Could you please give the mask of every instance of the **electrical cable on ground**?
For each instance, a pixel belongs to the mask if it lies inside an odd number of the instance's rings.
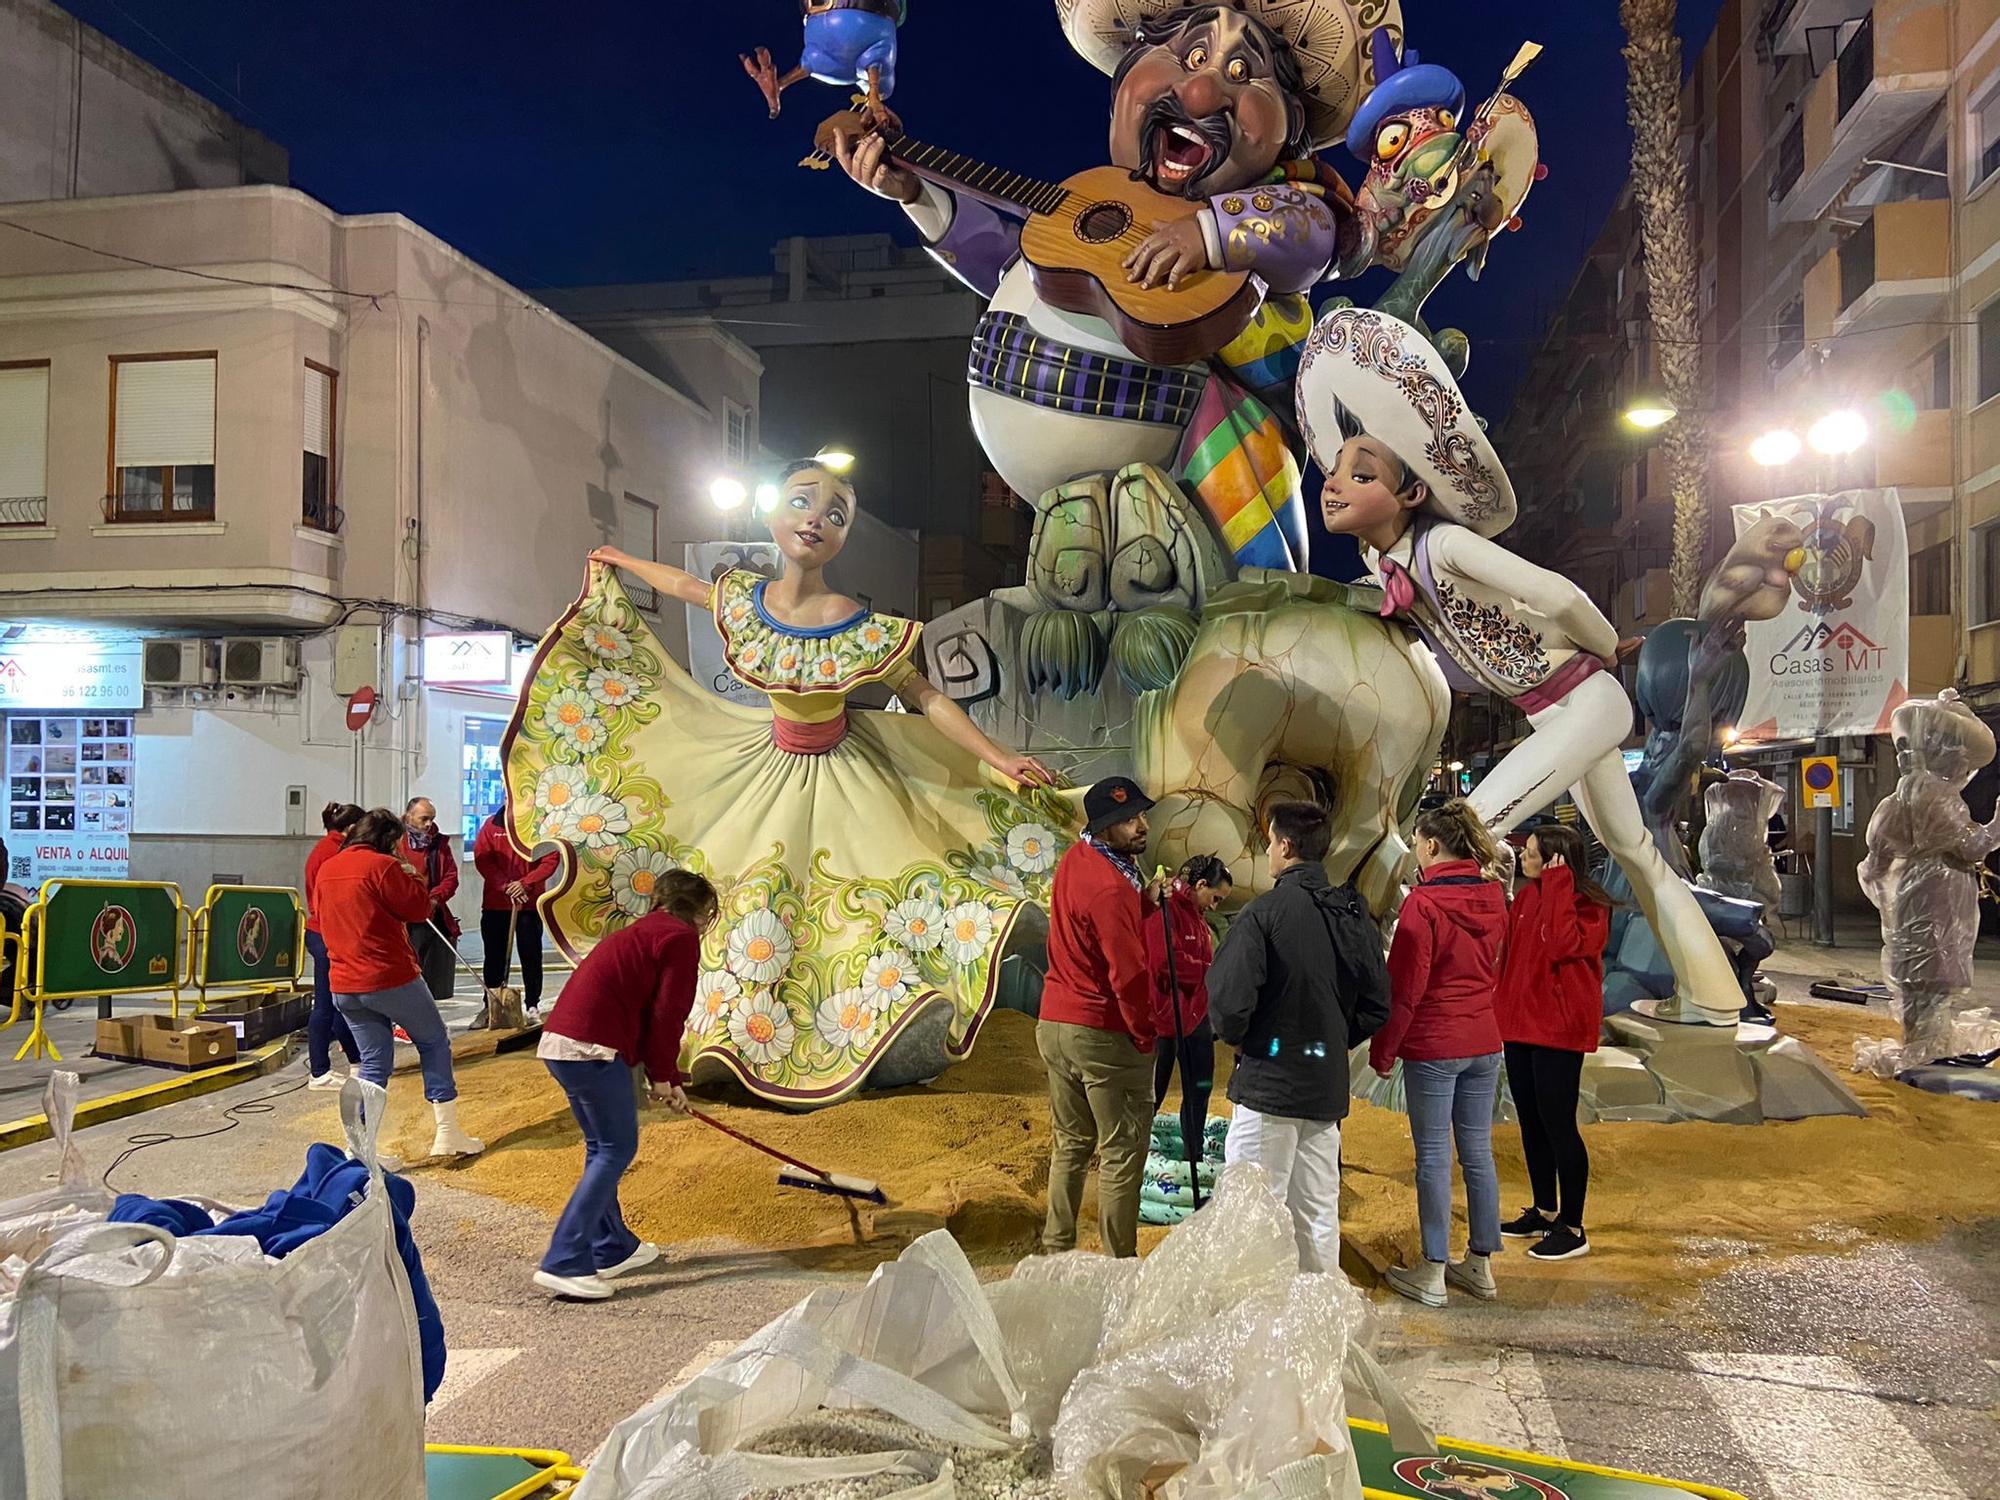
[[[303,1080],[252,1099],[230,1106],[223,1111],[225,1123],[214,1129],[199,1132],[179,1133],[165,1131],[143,1132],[127,1137],[127,1147],[107,1167],[100,1179],[106,1190],[113,1191],[111,1178],[132,1156],[153,1146],[208,1138],[227,1133],[243,1123],[243,1117],[275,1113],[275,1100],[307,1088],[307,1082]]]

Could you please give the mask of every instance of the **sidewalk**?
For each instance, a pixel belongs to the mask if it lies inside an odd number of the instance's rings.
[[[73,1071],[82,1079],[81,1099],[88,1102],[163,1083],[199,1082],[203,1076],[130,1062],[96,1058],[91,1055],[97,1019],[96,1002],[80,999],[66,1011],[46,1010],[45,1028],[62,1057],[58,1063],[45,1058],[13,1060],[13,1054],[25,1040],[31,1020],[25,1007],[20,1022],[0,1032],[0,1127],[40,1113],[48,1076],[56,1067]],[[454,1038],[466,1031],[481,1005],[481,988],[469,975],[459,972],[454,996],[440,1004],[440,1011]],[[166,996],[122,997],[113,1003],[115,1015],[166,1014],[171,1010]],[[259,1067],[227,1072],[229,1083],[240,1083],[283,1066],[288,1053],[282,1048]],[[545,978],[544,1009],[554,1001],[571,971],[550,969]],[[181,1018],[193,1019],[193,996],[183,992]],[[293,1049],[303,1054],[303,1035],[293,1040]]]

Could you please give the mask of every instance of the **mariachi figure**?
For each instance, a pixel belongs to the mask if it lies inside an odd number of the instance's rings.
[[[1516,517],[1511,482],[1438,352],[1419,331],[1379,311],[1345,308],[1323,317],[1309,340],[1297,387],[1299,422],[1327,480],[1321,506],[1326,528],[1359,540],[1385,591],[1384,615],[1407,621],[1423,635],[1455,690],[1497,694],[1527,716],[1532,731],[1480,784],[1469,800],[1495,833],[1504,834],[1571,791],[1590,825],[1626,873],[1678,977],[1677,996],[1654,1014],[1663,1019],[1734,1026],[1742,1002],[1731,967],[1688,885],[1675,876],[1648,835],[1621,753],[1632,723],[1632,706],[1611,666],[1620,643],[1616,631],[1572,581],[1512,554],[1493,541]]]
[[[1134,224],[1115,235],[1106,277],[1172,299],[1209,272],[1253,272],[1266,296],[1246,331],[1180,359],[1142,358],[1107,320],[1054,307],[1023,254],[1023,207],[1013,212],[913,171],[880,135],[837,142],[839,164],[863,187],[903,205],[937,259],[990,302],[976,330],[969,375],[971,418],[987,455],[1011,489],[1047,513],[1072,481],[1111,475],[1128,491],[1179,498],[1173,479],[1182,475],[1235,563],[1290,570],[1305,567],[1304,507],[1295,458],[1262,394],[1284,403],[1311,315],[1303,294],[1328,274],[1342,243],[1358,235],[1346,186],[1313,159],[1314,149],[1339,141],[1368,84],[1361,46],[1368,34],[1347,0],[1243,0],[1198,8],[1162,0],[1057,0],[1066,35],[1086,59],[1113,78],[1109,153],[1112,164],[1188,211]],[[1092,519],[1046,531],[1051,549],[1096,551],[1115,569],[1111,515],[1122,502],[1100,498]],[[1101,608],[1061,601],[1057,558],[1037,555],[1030,577],[1060,608]],[[1373,0],[1369,25],[1399,25],[1399,5]],[[1144,514],[1158,508],[1143,498],[1130,503]]]
[[[886,103],[895,90],[898,32],[907,15],[907,0],[800,0],[804,30],[804,46],[799,64],[783,75],[778,75],[769,49],[763,48],[741,58],[744,67],[763,92],[772,120],[780,116],[782,91],[809,77],[832,85],[861,87],[866,95],[865,114],[870,124],[899,129],[901,124]]]

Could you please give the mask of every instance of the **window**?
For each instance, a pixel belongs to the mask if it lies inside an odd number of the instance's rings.
[[[1860,24],[1843,47],[1838,60],[1837,93],[1837,118],[1844,119],[1875,79],[1872,11]]]
[[[2000,171],[2000,87],[1988,93],[1972,110],[1976,133],[1974,143],[1973,174],[1975,187],[1985,183]]]
[[[1976,403],[1982,403],[2000,394],[2000,298],[1979,309],[1977,325],[1977,380]]]
[[[1804,117],[1802,112],[1795,112],[1790,125],[1780,141],[1770,194],[1774,201],[1784,199],[1802,177],[1805,162]]]
[[[113,423],[107,514],[114,521],[177,521],[213,519],[215,511],[215,422],[216,356],[212,354],[113,358],[111,366]]]
[[[36,363],[0,364],[0,526],[47,524],[46,451],[47,447],[48,367],[45,362]]]
[[[490,718],[467,715],[463,721],[464,733],[461,764],[461,858],[468,857],[481,827],[487,818],[504,807],[505,795],[501,757],[501,750],[508,722],[505,718]]]
[[[620,547],[633,557],[649,561],[658,561],[657,519],[659,510],[655,504],[628,493],[623,498],[620,511]],[[635,607],[645,612],[656,613],[660,607],[660,596],[654,589],[627,581],[627,592]]]
[[[1912,553],[1910,564],[1910,614],[1915,615],[1948,615],[1952,613],[1952,545],[1948,541]]]
[[[1949,410],[1951,405],[1951,384],[1952,366],[1949,338],[1939,342],[1917,366],[1906,381],[1915,405],[1919,410]]]
[[[2000,619],[2000,523],[1980,528],[1973,533],[1975,552],[1979,565],[1979,586],[1976,603],[1977,617],[1974,624],[1988,624]]]
[[[304,370],[302,444],[303,481],[302,520],[305,525],[333,533],[339,530],[339,513],[334,505],[333,462],[332,448],[335,428],[337,375],[333,371],[308,361]]]
[[[1876,278],[1876,245],[1873,215],[1851,234],[1838,246],[1839,311],[1845,312],[1874,285]]]
[[[751,450],[750,415],[748,408],[734,402],[729,402],[727,408],[726,456],[729,462],[740,465],[748,464]]]
[[[1651,452],[1646,452],[1639,457],[1635,466],[1635,500],[1642,503],[1649,497],[1650,485]]]
[[[1792,300],[1778,314],[1776,325],[1776,338],[1769,361],[1771,368],[1775,370],[1784,368],[1804,350],[1804,309],[1802,296]]]

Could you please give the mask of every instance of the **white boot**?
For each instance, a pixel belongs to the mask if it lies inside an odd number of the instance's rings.
[[[437,1129],[431,1149],[432,1157],[464,1157],[478,1155],[484,1150],[484,1143],[468,1135],[461,1127],[458,1118],[456,1100],[433,1103]]]
[[[1447,1282],[1483,1300],[1494,1300],[1497,1296],[1497,1285],[1491,1268],[1490,1255],[1469,1252],[1464,1261],[1449,1263],[1445,1268],[1444,1277]]]
[[[1424,1260],[1414,1269],[1398,1267],[1388,1270],[1385,1279],[1392,1290],[1409,1299],[1434,1308],[1443,1308],[1447,1301],[1444,1263]]]

